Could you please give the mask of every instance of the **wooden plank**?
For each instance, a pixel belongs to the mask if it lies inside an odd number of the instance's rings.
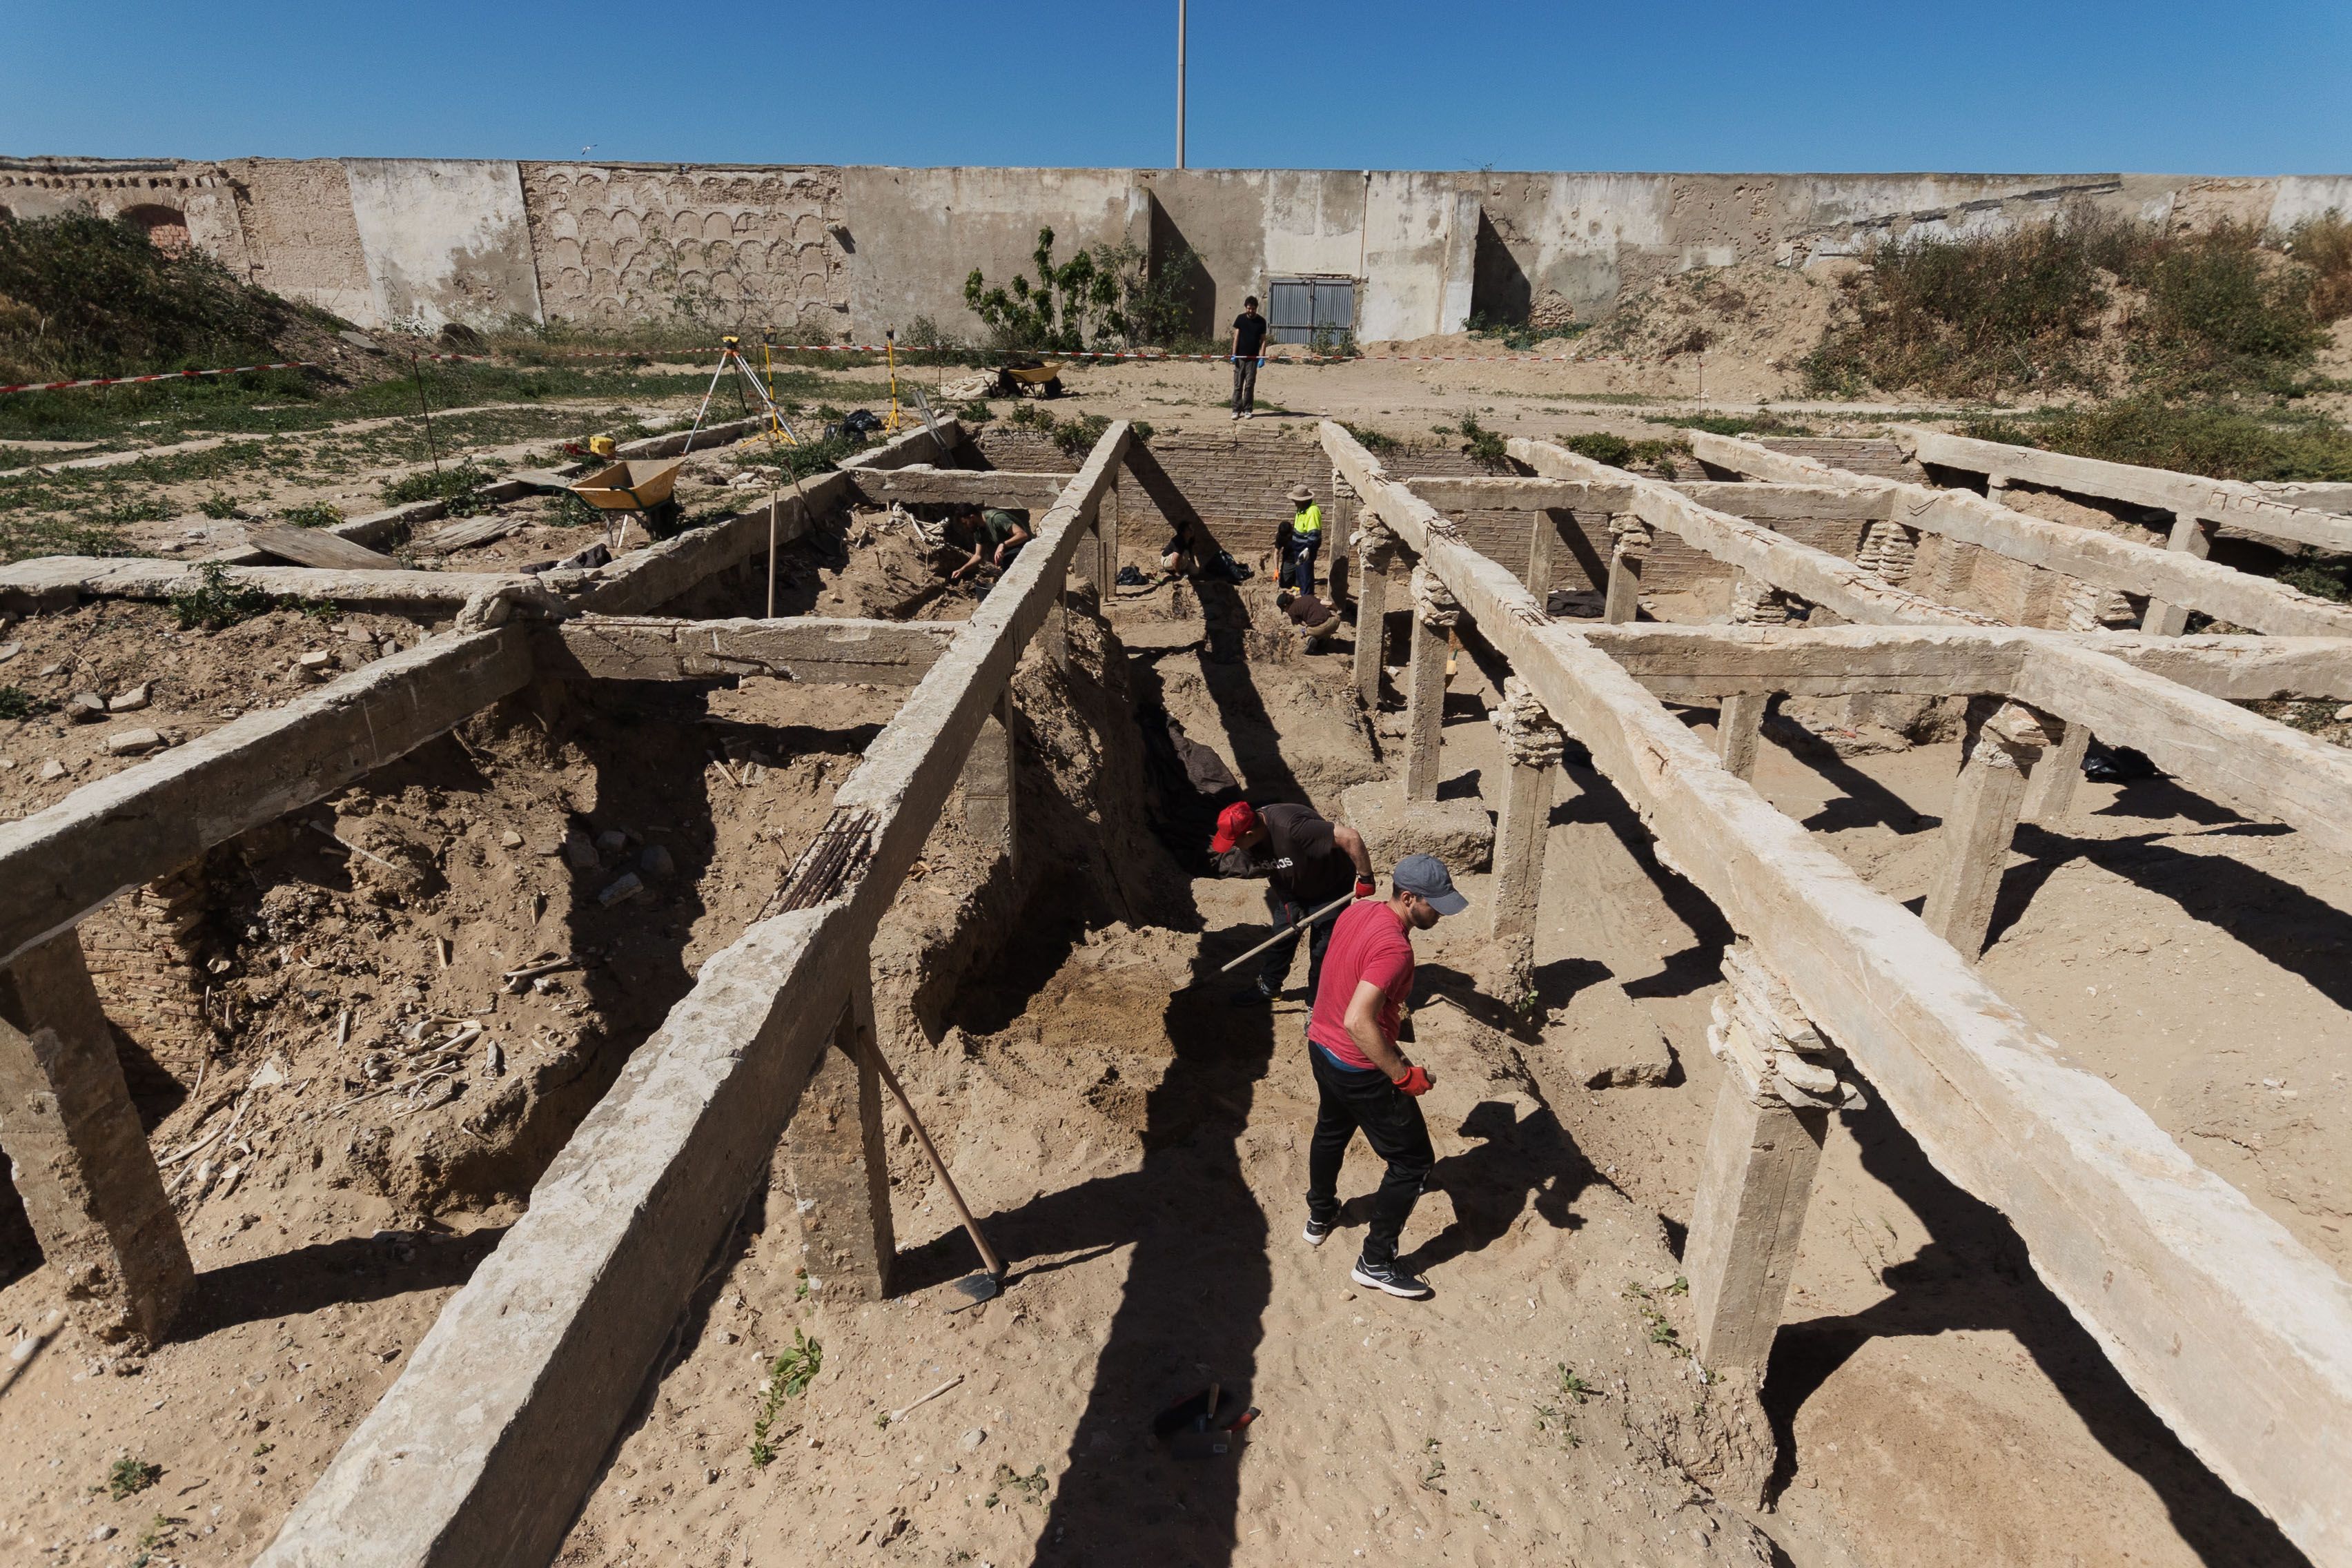
[[[1937,533],[2105,587],[2158,597],[2269,635],[2352,637],[2352,607],[2337,605],[2271,581],[2197,558],[2086,529],[2027,516],[1967,492],[1939,490],[1831,470],[1811,459],[1779,453],[1755,443],[1692,431],[1694,453],[1706,464],[1785,482],[1832,482],[1891,496],[1894,519],[1920,531]]]
[[[263,552],[299,566],[326,569],[375,571],[402,569],[399,563],[392,558],[328,532],[279,524],[248,524],[245,531],[247,542]]]
[[[247,715],[144,763],[84,786],[39,814],[0,826],[0,885],[11,892],[0,914],[0,963],[69,928],[108,900],[186,864],[216,844],[320,798],[438,735],[486,705],[524,687],[531,675],[528,636],[511,626],[455,637],[436,637],[368,666],[275,710]]]
[[[2222,1478],[2318,1562],[2352,1562],[2352,1285],[2221,1179],[2201,1169],[2137,1106],[2099,1076],[2082,1069],[1900,905],[1874,890],[1753,789],[1718,766],[1704,743],[1580,631],[1548,618],[1515,578],[1444,531],[1444,521],[1394,486],[1345,431],[1327,421],[1321,438],[1339,470],[1423,558],[1657,836],[1663,857],[1708,895],[1790,986],[1809,1018],[1846,1049],[1941,1173],[2009,1216],[2041,1278],[2093,1335],[2133,1388]]]
[[[1915,426],[1895,428],[1893,437],[1925,464],[1990,475],[2202,519],[2280,542],[2352,553],[2352,521],[2333,511],[2295,505],[2249,484],[1958,436]]]
[[[793,872],[785,909],[705,963],[697,981],[538,1183],[525,1215],[450,1300],[402,1372],[257,1560],[257,1568],[539,1568],[553,1557],[710,1258],[769,1163],[850,986],[863,978],[873,934],[934,827],[982,725],[994,710],[1024,651],[1057,601],[1069,564],[1131,438],[1125,422],[1112,425],[1018,557],[842,784],[829,823]]]
[[[910,687],[921,679],[955,636],[960,623],[908,623],[865,619],[810,617],[701,620],[586,616],[533,629],[535,668],[541,676],[574,679],[670,680],[761,677],[797,681]]]

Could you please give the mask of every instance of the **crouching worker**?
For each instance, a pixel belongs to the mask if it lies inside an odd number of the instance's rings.
[[[1274,928],[1280,930],[1351,892],[1360,900],[1376,891],[1368,851],[1355,829],[1323,819],[1303,805],[1278,803],[1260,808],[1237,801],[1223,809],[1211,847],[1222,876],[1267,878],[1266,903]],[[1295,934],[1269,948],[1255,983],[1236,992],[1231,999],[1236,1005],[1266,1005],[1280,993],[1297,952],[1299,938]],[[1307,933],[1309,958],[1308,996],[1314,997],[1335,922],[1326,919]]]
[[[986,564],[1001,572],[1009,566],[1022,546],[1032,537],[1030,531],[1012,513],[993,508],[984,510],[968,503],[957,507],[950,521],[950,538],[958,547],[970,547],[970,556],[949,574],[951,581],[962,579]]]
[[[1433,1163],[1433,1150],[1417,1099],[1433,1084],[1429,1073],[1407,1060],[1398,1043],[1401,1018],[1415,970],[1411,934],[1467,907],[1441,861],[1423,853],[1406,858],[1391,871],[1391,897],[1384,902],[1360,900],[1338,917],[1308,1028],[1308,1055],[1319,1093],[1318,1115],[1311,1143],[1305,1241],[1320,1247],[1341,1214],[1336,1186],[1347,1148],[1359,1129],[1388,1168],[1375,1195],[1366,1239],[1350,1276],[1358,1284],[1411,1300],[1430,1296],[1428,1284],[1397,1268],[1398,1240]]]
[[[1306,652],[1321,652],[1322,645],[1336,634],[1341,624],[1336,610],[1311,594],[1304,593],[1293,595],[1286,592],[1278,595],[1276,603],[1298,629]]]

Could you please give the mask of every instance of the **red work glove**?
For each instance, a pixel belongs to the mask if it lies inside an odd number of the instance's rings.
[[[1355,898],[1359,900],[1374,896],[1376,889],[1376,885],[1372,879],[1360,875],[1355,880],[1353,890]]]
[[[1417,1097],[1428,1091],[1432,1086],[1432,1079],[1424,1068],[1418,1065],[1412,1065],[1402,1077],[1392,1079],[1392,1084],[1405,1095]]]

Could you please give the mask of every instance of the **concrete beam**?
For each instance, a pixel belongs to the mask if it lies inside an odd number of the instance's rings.
[[[1430,476],[1399,480],[1409,491],[1441,511],[1475,510],[1622,510],[1630,496],[1630,486],[1520,477],[1468,477]]]
[[[1756,521],[1877,521],[1889,518],[1893,505],[1887,499],[1833,485],[1748,481],[1674,481],[1667,487],[1699,506]]]
[[[537,675],[574,679],[677,680],[757,677],[804,682],[911,687],[931,668],[957,634],[957,623],[808,617],[706,620],[587,616],[532,628],[532,654]]]
[[[1125,422],[1112,426],[1019,556],[837,791],[833,815],[772,901],[781,910],[706,963],[694,987],[629,1064],[534,1189],[529,1211],[447,1304],[394,1386],[357,1428],[257,1561],[258,1568],[540,1568],[553,1556],[682,1309],[769,1160],[852,986],[863,979],[872,936],[948,800],[964,760],[1043,619],[1131,437]]]
[[[857,471],[854,483],[863,497],[873,503],[940,504],[968,503],[1017,510],[1042,510],[1051,505],[1067,480],[1067,475],[934,468],[926,464],[911,464],[897,469]]]
[[[2200,1168],[2136,1105],[2102,1078],[2081,1068],[1903,907],[1877,892],[1749,786],[1722,769],[1704,743],[1571,624],[1552,621],[1507,571],[1474,552],[1444,520],[1394,485],[1343,429],[1326,422],[1322,444],[1359,492],[1429,563],[1552,714],[1584,743],[1681,873],[1706,894],[1788,985],[1808,1017],[1846,1050],[1943,1174],[2009,1216],[2041,1278],[2087,1329],[2129,1384],[2221,1478],[2275,1520],[2288,1537],[2317,1561],[2352,1560],[2352,1496],[2340,1480],[2352,1458],[2352,1284],[2219,1177]]]
[[[511,626],[460,637],[433,637],[273,710],[247,715],[135,766],[84,786],[35,816],[0,826],[0,881],[12,894],[0,912],[0,963],[68,930],[111,898],[172,872],[231,837],[313,802],[436,737],[484,706],[523,688],[531,677],[529,633]]]
[[[229,566],[225,569],[230,584],[258,588],[273,595],[328,601],[346,609],[373,609],[428,617],[454,613],[475,595],[536,583],[527,574],[329,570],[290,566]],[[203,582],[196,564],[144,558],[96,558],[52,555],[0,566],[0,605],[19,609],[68,607],[85,598],[123,598],[158,602],[197,589]]]
[[[1957,609],[1890,584],[1854,563],[1801,543],[1764,525],[1704,505],[1659,482],[1636,480],[1630,510],[1648,525],[1675,533],[1703,552],[1740,568],[1768,584],[1832,610],[1848,620],[1870,624],[2000,626],[1998,620]],[[1618,472],[1551,443],[1515,437],[1507,445],[1511,456],[1547,475],[1598,480]]]
[[[1968,492],[1942,490],[1849,474],[1751,443],[1695,431],[1690,435],[1695,453],[1708,465],[1778,480],[1838,484],[1891,498],[1895,521],[2106,588],[2145,595],[2273,636],[2352,637],[2352,607],[2338,605],[2261,577],[2212,563],[2187,552],[2171,551],[2020,513]]]
[[[2115,500],[2210,521],[2289,544],[2306,545],[2337,552],[2352,552],[2352,520],[2333,511],[2292,504],[2249,484],[2054,452],[1906,426],[1895,429],[1892,437],[1924,464],[1994,476],[2103,499]]]

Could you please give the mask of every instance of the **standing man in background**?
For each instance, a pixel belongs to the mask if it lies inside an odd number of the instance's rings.
[[[1433,1150],[1417,1099],[1433,1085],[1427,1070],[1408,1061],[1398,1044],[1402,1012],[1416,968],[1411,935],[1467,908],[1442,862],[1424,853],[1400,860],[1391,873],[1391,898],[1384,902],[1362,899],[1341,913],[1334,930],[1307,1031],[1310,1064],[1319,1092],[1318,1115],[1310,1147],[1306,1242],[1319,1248],[1341,1215],[1336,1185],[1348,1146],[1359,1128],[1388,1168],[1374,1197],[1369,1230],[1350,1279],[1360,1285],[1413,1300],[1432,1295],[1429,1285],[1397,1267],[1400,1237],[1434,1162]]]
[[[1238,421],[1254,417],[1255,382],[1257,370],[1264,365],[1264,347],[1269,327],[1267,320],[1258,312],[1258,300],[1253,295],[1245,298],[1243,312],[1234,320],[1231,350],[1234,377],[1233,417]]]

